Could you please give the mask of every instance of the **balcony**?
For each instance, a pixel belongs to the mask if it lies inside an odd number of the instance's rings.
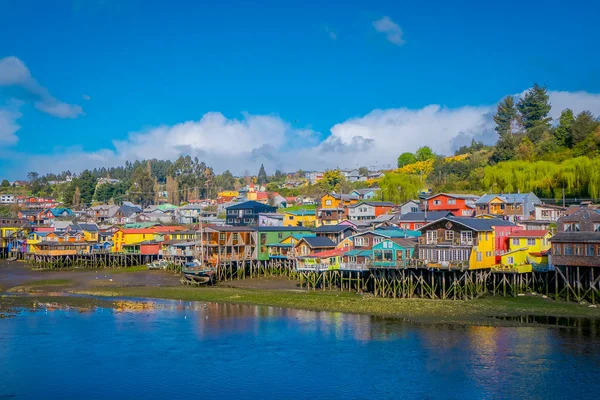
[[[477,238],[473,238],[469,240],[462,240],[458,238],[451,240],[447,240],[444,238],[438,238],[433,240],[424,236],[420,236],[418,240],[419,245],[445,246],[477,246],[478,242]]]

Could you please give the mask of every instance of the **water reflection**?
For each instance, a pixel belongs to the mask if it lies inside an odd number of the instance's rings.
[[[442,325],[423,325],[371,316],[238,305],[173,301],[158,301],[132,307],[125,299],[118,309],[96,308],[81,314],[79,310],[48,307],[0,321],[0,396],[13,395],[23,398],[121,398],[142,397],[147,400],[169,398],[192,398],[201,393],[204,398],[395,398],[402,397],[425,398],[438,397],[461,398],[540,398],[589,397],[599,388],[600,342],[598,335],[582,334],[581,327],[505,327]],[[60,379],[49,373],[58,365],[63,366]]]

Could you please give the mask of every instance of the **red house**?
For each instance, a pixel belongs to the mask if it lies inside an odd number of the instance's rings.
[[[146,241],[148,242],[143,242],[139,244],[140,248],[140,254],[149,255],[158,255],[161,248],[161,243],[154,241]]]
[[[523,230],[523,228],[517,225],[509,225],[505,226],[494,226],[495,236],[495,254],[496,262],[500,264],[500,256],[507,252],[509,249],[509,236],[514,232]]]
[[[473,216],[475,211],[475,202],[479,197],[479,196],[468,194],[454,194],[440,193],[426,198],[427,210],[430,211],[445,211],[450,212],[455,216]]]

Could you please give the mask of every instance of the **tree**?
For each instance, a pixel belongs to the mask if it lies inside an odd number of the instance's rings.
[[[528,161],[532,161],[534,154],[534,145],[532,141],[528,137],[524,137],[516,150],[516,156],[519,160]]]
[[[1,186],[2,188],[6,188],[10,187],[10,182],[8,180],[4,179],[5,180],[2,180]]]
[[[599,124],[599,122],[595,120],[592,114],[588,111],[584,111],[577,115],[571,126],[572,132],[572,139],[570,144],[572,148],[578,143],[586,139],[587,136],[594,131]]]
[[[89,170],[86,170],[81,173],[79,177],[74,180],[80,191],[81,197],[81,204],[87,206],[91,205],[96,186],[97,180]]]
[[[27,178],[30,184],[31,184],[39,178],[39,174],[36,172],[30,172],[27,174]]]
[[[491,157],[490,156],[490,161],[492,164],[513,159],[515,156],[516,148],[517,144],[513,134],[501,136],[496,145],[493,153]]]
[[[496,131],[501,137],[507,134],[512,134],[512,125],[516,118],[516,111],[513,96],[507,96],[503,101],[498,104],[497,108],[497,112],[493,119],[497,126],[495,128]]]
[[[78,186],[75,186],[72,202],[73,207],[78,208],[80,204],[81,196],[80,190]]]
[[[435,155],[429,146],[423,146],[418,149],[415,153],[416,162],[417,161],[425,161],[436,158],[435,157]]]
[[[325,182],[330,189],[328,190],[331,190],[337,186],[344,178],[343,175],[339,169],[335,169],[337,170],[328,170],[323,174],[323,178],[322,181],[326,181]]]
[[[414,154],[409,152],[406,152],[401,154],[398,158],[397,163],[398,168],[401,168],[407,165],[415,163],[417,161],[415,156]]]
[[[548,113],[550,112],[551,106],[549,102],[549,97],[546,88],[535,83],[532,88],[527,91],[517,105],[520,116],[520,120],[523,127],[527,130],[543,124],[547,129],[550,125],[550,118],[548,118]]]
[[[574,121],[574,115],[572,110],[567,108],[561,112],[559,124],[555,130],[554,135],[559,143],[563,146],[568,146],[572,141],[572,125]]]
[[[257,176],[257,183],[261,185],[267,184],[268,178],[263,164],[262,163],[259,172]]]
[[[129,193],[131,201],[142,204],[143,208],[153,203],[154,197],[154,192],[155,182],[151,175],[150,165],[148,163],[146,168],[140,165],[133,173],[132,178],[132,182]]]
[[[420,178],[415,175],[411,175],[396,173],[387,173],[381,181],[380,184],[380,194],[381,200],[394,202],[394,203],[399,204],[415,198],[417,197],[418,193],[422,188]]]
[[[358,172],[360,176],[368,176],[369,174],[369,169],[365,166],[358,168]]]

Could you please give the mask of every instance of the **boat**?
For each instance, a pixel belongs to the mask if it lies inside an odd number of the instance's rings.
[[[182,283],[187,284],[204,284],[202,283],[214,284],[216,276],[215,273],[215,268],[204,264],[195,258],[194,260],[183,265],[181,271],[183,275]]]
[[[164,270],[168,268],[169,264],[166,260],[162,259],[160,259],[147,264],[149,270]]]

